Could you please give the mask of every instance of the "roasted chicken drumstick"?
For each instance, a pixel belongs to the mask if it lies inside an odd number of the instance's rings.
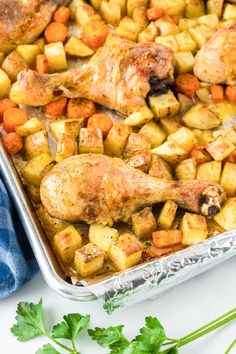
[[[172,51],[166,47],[156,43],[146,44],[138,44],[114,35],[109,35],[104,46],[100,48],[87,64],[72,70],[66,72],[49,75],[40,75],[33,71],[24,71],[19,75],[18,80],[13,86],[11,92],[11,98],[18,103],[34,106],[44,105],[55,99],[55,95],[59,93],[68,97],[81,97],[90,99],[104,106],[118,111],[124,114],[129,114],[133,112],[138,111],[141,107],[146,105],[145,99],[151,89],[151,82],[154,76],[161,80],[171,78],[173,73],[173,69],[174,61]]]
[[[40,188],[41,200],[46,209],[51,216],[71,222],[84,221],[90,224],[95,223],[99,223],[112,225],[115,221],[128,221],[132,214],[148,205],[159,203],[168,200],[173,200],[180,206],[191,211],[206,215],[212,215],[219,212],[222,200],[223,190],[219,185],[204,181],[197,180],[187,181],[169,181],[161,180],[147,175],[136,169],[129,166],[121,159],[113,158],[104,155],[88,154],[83,154],[68,158],[54,167],[50,171],[43,179]]]

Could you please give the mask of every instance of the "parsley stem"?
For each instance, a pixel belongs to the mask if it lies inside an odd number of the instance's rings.
[[[44,331],[45,336],[46,336],[56,344],[67,351],[71,353],[74,353],[74,349],[72,349],[61,343],[57,340],[51,336],[50,335],[49,333],[45,332]]]
[[[228,354],[233,348],[236,344],[236,338],[231,344],[227,350],[226,350],[225,354]]]
[[[77,350],[76,348],[74,339],[71,339],[73,350],[74,348],[74,352],[72,353],[76,354],[80,354]]]

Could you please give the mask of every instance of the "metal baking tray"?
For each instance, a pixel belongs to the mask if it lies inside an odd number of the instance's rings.
[[[56,260],[52,252],[50,245],[31,204],[26,194],[20,178],[12,161],[5,151],[1,141],[0,142],[0,169],[1,175],[16,207],[20,218],[42,273],[48,285],[58,293],[65,297],[79,301],[89,301],[97,299],[101,299],[105,310],[110,313],[116,309],[145,300],[156,297],[174,286],[207,270],[231,257],[236,254],[236,229],[212,237],[203,242],[159,259],[153,260],[134,267],[126,271],[115,274],[95,283],[89,283],[84,280],[73,285],[69,283]]]

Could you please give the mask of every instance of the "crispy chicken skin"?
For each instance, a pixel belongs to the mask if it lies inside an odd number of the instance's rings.
[[[132,214],[146,206],[170,200],[177,202],[179,206],[197,213],[201,213],[205,215],[212,215],[218,212],[222,201],[223,189],[217,184],[199,180],[171,181],[160,180],[145,174],[138,170],[129,166],[123,161],[119,159],[97,154],[83,154],[68,158],[51,169],[49,173],[43,178],[40,188],[41,200],[46,209],[51,216],[71,222],[84,221],[90,224],[95,223],[99,223],[112,225],[115,221],[122,221],[127,222],[130,218]]]
[[[195,58],[194,73],[199,79],[206,82],[218,84],[219,83],[224,83],[232,85],[236,84],[236,24],[234,24],[217,31],[212,37],[200,50],[197,54]]]
[[[146,104],[145,99],[151,88],[149,81],[154,76],[160,79],[171,78],[173,74],[174,59],[172,51],[166,47],[156,43],[146,44],[138,44],[114,35],[109,35],[104,46],[100,48],[87,64],[66,72],[49,75],[40,75],[32,71],[24,71],[19,75],[18,80],[13,86],[11,92],[11,97],[15,102],[23,104],[37,106],[44,105],[53,100],[58,92],[68,97],[81,97],[90,99],[108,108],[116,110],[124,114],[129,114],[138,110]]]
[[[66,1],[61,0],[2,0],[0,2],[0,51],[7,52],[13,49],[16,45],[24,43],[31,43],[39,36],[50,21],[52,16],[58,5],[59,5]]]

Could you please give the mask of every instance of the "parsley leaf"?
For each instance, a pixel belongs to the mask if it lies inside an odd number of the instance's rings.
[[[61,354],[50,344],[45,344],[42,348],[38,349],[39,350],[35,353],[38,354]]]
[[[26,341],[38,335],[46,333],[45,329],[44,324],[42,304],[42,299],[36,304],[25,302],[21,302],[18,304],[16,314],[17,312],[16,319],[17,323],[11,327],[11,331],[17,338],[20,341]]]
[[[119,347],[123,344],[127,345],[128,341],[123,335],[122,331],[124,326],[120,325],[120,326],[113,327],[111,326],[107,328],[102,328],[96,327],[94,330],[90,329],[88,331],[89,336],[94,340],[96,340],[99,345],[103,347],[109,347],[113,345],[114,343],[118,347]]]
[[[90,320],[90,316],[88,315],[83,316],[77,313],[71,313],[73,314],[68,314],[63,317],[64,321],[55,325],[52,330],[52,337],[55,338],[63,338],[67,339],[74,340],[81,331],[86,327]]]

